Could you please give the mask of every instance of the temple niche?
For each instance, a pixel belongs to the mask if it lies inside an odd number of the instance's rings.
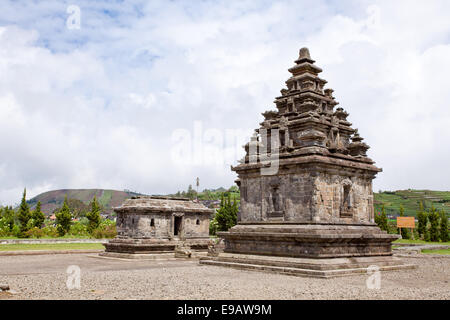
[[[218,235],[224,238],[225,248],[223,253],[201,263],[243,267],[258,264],[267,265],[287,265],[304,270],[314,268],[307,274],[325,277],[343,273],[354,268],[367,267],[370,262],[376,263],[382,268],[405,267],[399,260],[392,257],[391,244],[398,237],[379,230],[374,221],[372,181],[380,170],[366,154],[369,147],[347,119],[350,113],[339,107],[332,90],[323,88],[327,82],[318,76],[323,70],[315,65],[307,48],[302,48],[294,66],[288,70],[292,74],[274,102],[277,109],[263,112],[264,119],[245,147],[246,155],[232,170],[238,174],[237,183],[241,192],[241,210],[238,225]],[[297,261],[273,260],[272,256],[302,258]],[[328,270],[331,266],[341,270],[334,273]],[[336,261],[337,258],[351,258],[354,260]],[[270,257],[270,262],[263,261],[263,256]],[[313,259],[305,264],[305,258]],[[301,273],[305,271],[291,271]]]

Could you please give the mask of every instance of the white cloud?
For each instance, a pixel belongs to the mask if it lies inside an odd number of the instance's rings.
[[[227,129],[240,130],[240,145],[243,133],[249,135],[262,119],[260,112],[274,108],[272,101],[282,87],[300,47],[307,45],[342,105],[350,114],[350,119],[372,147],[368,154],[385,170],[375,181],[375,189],[420,188],[448,189],[450,170],[446,167],[450,154],[446,144],[450,137],[448,102],[450,98],[447,75],[450,65],[450,22],[446,14],[450,5],[448,1],[407,2],[377,1],[330,3],[326,1],[307,2],[289,1],[272,3],[245,1],[214,3],[154,2],[138,1],[128,4],[79,1],[82,17],[80,30],[66,30],[65,25],[67,3],[15,2],[5,2],[0,16],[0,203],[14,203],[20,199],[22,188],[26,186],[31,196],[48,189],[98,187],[135,190],[148,193],[165,193],[185,189],[199,175],[202,188],[232,185],[235,176],[228,167],[243,155],[224,138],[216,149],[213,135],[206,146],[212,154],[222,149],[223,161],[208,165],[178,165],[171,160],[172,134],[176,129],[186,129],[193,133],[194,123],[200,119],[205,131],[225,134]]]

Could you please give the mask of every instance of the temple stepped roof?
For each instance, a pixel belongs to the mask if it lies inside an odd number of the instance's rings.
[[[276,153],[280,158],[306,157],[312,154],[320,154],[324,157],[337,158],[343,158],[353,166],[355,162],[364,166],[364,163],[375,164],[367,155],[367,151],[370,147],[352,126],[352,123],[347,120],[349,113],[340,107],[335,108],[338,104],[333,95],[333,89],[323,87],[328,82],[317,75],[323,70],[314,65],[315,61],[311,59],[310,51],[306,48],[301,48],[295,66],[287,70],[293,75],[286,81],[287,88],[280,89],[282,95],[275,98],[276,110],[270,110],[263,113],[264,121],[260,123],[260,128],[255,129],[255,133],[250,142],[244,145],[246,156],[238,162],[241,164],[233,168],[242,169],[251,164],[256,164],[265,158],[267,154]],[[374,166],[367,169],[376,172],[380,170]],[[269,136],[275,139],[273,143],[268,140]],[[273,145],[277,150],[271,150]]]

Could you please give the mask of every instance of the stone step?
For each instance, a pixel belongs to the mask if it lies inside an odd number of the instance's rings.
[[[312,233],[294,232],[290,233],[268,232],[255,232],[229,232],[223,237],[228,238],[240,238],[244,239],[249,238],[280,238],[282,239],[287,238],[298,239],[298,241],[305,241],[309,240],[314,241],[332,239],[364,239],[376,241],[390,242],[395,240],[400,237],[397,235],[382,233],[364,233],[360,232],[348,233],[339,232],[327,233]]]
[[[253,256],[247,256],[239,257],[239,255],[234,255],[226,256],[223,254],[215,259],[215,261],[247,264],[251,264],[265,266],[274,266],[278,267],[302,269],[315,270],[332,270],[347,269],[351,266],[352,269],[359,268],[366,268],[371,265],[384,266],[393,266],[401,264],[399,260],[391,257],[381,256],[382,257],[354,258],[345,258],[323,259],[299,258],[286,258],[270,259],[261,257],[261,258]]]

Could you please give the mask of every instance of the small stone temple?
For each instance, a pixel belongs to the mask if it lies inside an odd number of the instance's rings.
[[[367,271],[367,267],[374,265],[383,270],[413,267],[392,256],[391,243],[399,237],[382,231],[374,222],[372,181],[380,170],[366,154],[369,147],[347,119],[349,114],[335,100],[332,89],[323,89],[327,81],[318,76],[323,71],[315,65],[307,48],[302,48],[294,66],[288,70],[292,74],[286,82],[287,88],[281,90],[281,95],[275,99],[276,110],[263,112],[264,119],[249,142],[245,145],[246,155],[232,170],[238,174],[237,183],[240,189],[240,219],[237,225],[218,235],[225,240],[223,253],[212,249],[209,257],[201,259],[200,263],[242,268],[268,270],[284,273],[322,277],[329,277]]]
[[[152,196],[138,196],[127,200],[119,207],[114,209],[117,215],[117,237],[106,243],[104,256],[132,258],[150,257],[156,254],[159,258],[164,254],[171,257],[178,250],[190,252],[207,251],[209,243],[209,226],[210,218],[214,211],[197,202],[182,198],[176,198]]]

